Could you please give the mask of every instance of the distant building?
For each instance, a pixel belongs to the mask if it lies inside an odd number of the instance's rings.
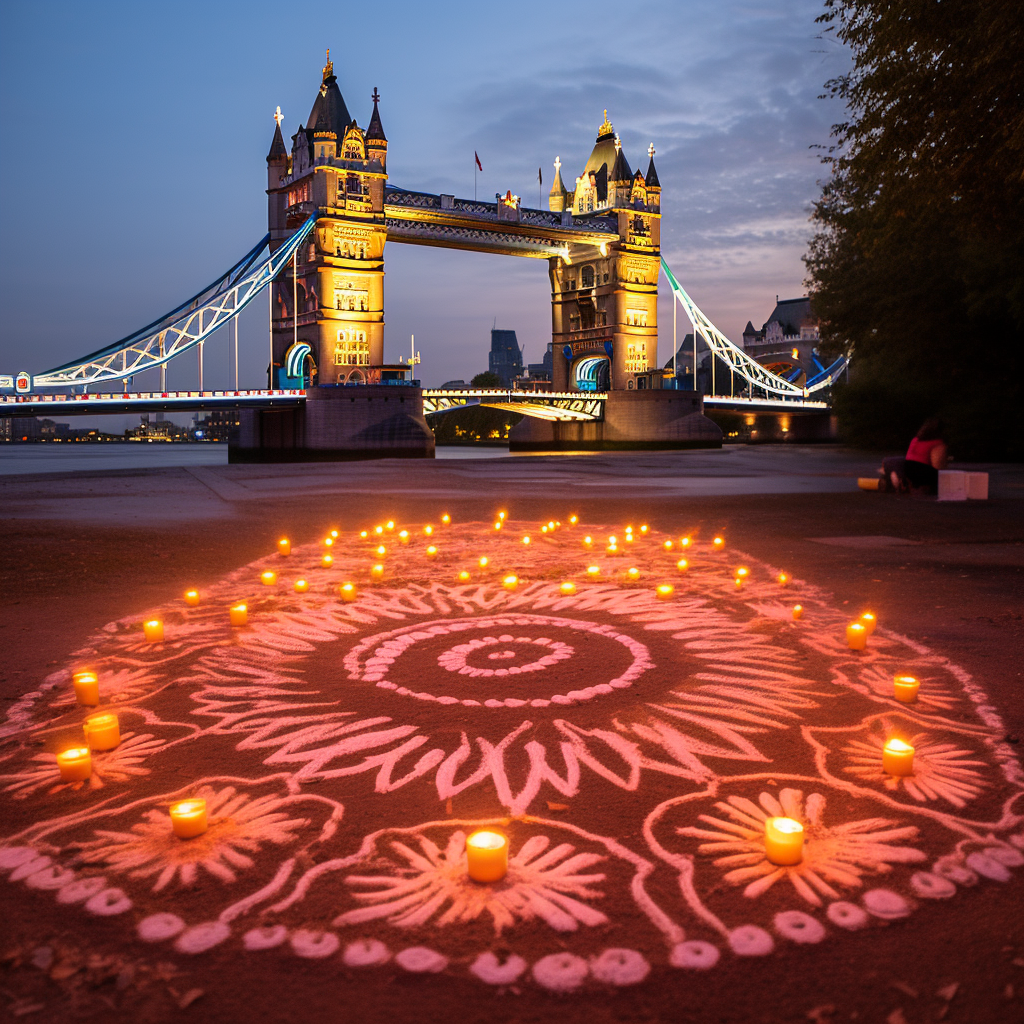
[[[491,349],[489,355],[489,370],[498,376],[501,381],[502,387],[511,388],[514,379],[520,376],[523,372],[522,352],[518,344],[515,331],[511,330],[491,329]]]
[[[802,374],[813,376],[819,365],[816,357],[820,336],[818,321],[814,314],[809,297],[781,300],[777,296],[775,308],[759,332],[749,320],[743,333],[743,347],[747,354],[773,372],[797,382]]]
[[[540,363],[529,363],[527,369],[529,378],[534,381],[545,381],[549,382],[552,380],[553,366],[553,344],[549,342],[542,360]]]
[[[240,415],[238,410],[220,410],[210,412],[204,418],[195,420],[194,434],[197,439],[209,441],[228,441],[232,430],[238,427],[240,423]]]

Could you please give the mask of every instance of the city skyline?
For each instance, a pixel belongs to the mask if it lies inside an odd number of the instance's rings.
[[[380,87],[391,182],[409,188],[472,195],[473,153],[480,153],[479,196],[512,190],[530,206],[547,197],[557,156],[568,182],[582,169],[605,107],[634,168],[653,140],[664,191],[663,253],[698,304],[737,342],[747,319],[767,319],[776,294],[801,295],[808,212],[822,170],[812,145],[825,143],[839,109],[815,97],[844,63],[843,51],[815,37],[818,4],[793,0],[767,12],[734,2],[726,19],[719,4],[653,5],[647,18],[608,30],[614,7],[598,4],[591,23],[546,34],[502,26],[502,18],[457,4],[442,25],[411,9],[393,9],[409,31],[390,29],[383,52],[345,44],[344,21],[326,22],[319,40],[281,41],[268,59],[266,20],[257,16],[232,30],[233,47],[219,52],[213,42],[232,20],[226,7],[207,12],[211,29],[186,52],[182,45],[190,4],[181,19],[104,4],[85,15],[68,4],[11,13],[6,19],[3,120],[7,139],[23,138],[25,124],[51,123],[64,103],[57,153],[75,154],[73,161],[41,161],[38,194],[75,201],[25,204],[13,164],[4,167],[3,323],[0,362],[3,372],[38,371],[113,341],[163,312],[218,274],[261,235],[265,224],[265,162],[277,104],[288,136],[303,122],[317,87],[324,46],[331,46],[341,89],[356,120],[367,123],[373,86]],[[411,333],[424,357],[419,372],[428,385],[484,370],[490,324],[516,329],[528,361],[539,361],[551,334],[547,274],[541,262],[391,244],[386,250],[386,357],[406,356]],[[258,385],[265,371],[266,314],[259,301],[242,316],[242,385]],[[40,276],[13,241],[27,237],[55,242],[47,248],[52,275]],[[215,386],[228,383],[227,337],[207,345],[207,380]],[[671,356],[671,302],[661,288],[659,363]],[[168,371],[171,387],[195,381],[194,359]],[[458,55],[462,66],[436,66],[442,35]]]

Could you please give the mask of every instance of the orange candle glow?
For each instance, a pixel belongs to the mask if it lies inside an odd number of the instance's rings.
[[[272,571],[264,571],[260,577],[261,583],[266,586],[272,586],[276,584],[277,580],[277,574]]]
[[[442,524],[447,525],[451,524],[451,516],[446,513],[441,516],[441,520]]]
[[[859,618],[859,620],[866,630],[868,635],[872,635],[875,630],[877,623],[876,616],[870,612],[864,612]]]
[[[777,578],[778,583],[782,586],[787,586],[791,578],[785,573],[780,573]]]
[[[596,577],[600,575],[600,567],[597,565],[589,565],[586,570],[588,575],[592,577]]]
[[[505,590],[514,591],[517,587],[519,582],[517,575],[511,574],[504,578],[502,584]]]
[[[578,521],[578,516],[574,514],[569,517],[569,521],[570,525],[576,525]]]
[[[471,575],[467,570],[461,570],[458,575],[458,580],[462,582],[470,581]]]
[[[744,579],[749,576],[749,568],[742,566],[737,568],[735,572],[735,576],[740,579]]]
[[[356,599],[357,595],[356,587],[350,582],[346,582],[339,587],[339,593],[342,599],[347,603],[354,601]]]
[[[504,521],[507,517],[507,513],[504,511],[500,511],[497,513],[499,521]]]
[[[71,748],[57,754],[57,764],[61,781],[66,782],[78,782],[89,778],[92,772],[92,765],[91,752],[87,746]]]
[[[684,572],[688,570],[688,560],[684,558],[677,561],[677,568],[680,572]]]
[[[384,575],[384,565],[379,563],[372,566],[370,570],[371,577],[375,579],[381,579]]]
[[[396,525],[395,521],[389,520],[385,525],[386,531],[393,531]]]
[[[424,535],[428,536],[432,536],[434,529],[432,525],[426,525],[423,529]]]
[[[894,695],[897,700],[906,703],[911,703],[916,699],[920,687],[920,683],[915,677],[907,675],[896,675],[894,678]]]
[[[329,533],[332,539],[337,539],[339,536],[339,531],[336,529],[330,529]]]
[[[374,533],[379,536],[384,533],[384,525],[378,525],[374,527]]]
[[[717,536],[713,538],[712,544],[715,550],[723,550],[725,542],[723,536]]]
[[[846,628],[846,637],[848,646],[850,650],[865,650],[867,643],[867,628],[860,622],[850,623]]]
[[[433,545],[429,545],[425,550],[425,554],[427,558],[432,560],[436,559],[438,552],[438,548]]]
[[[494,523],[493,527],[495,531],[500,531],[503,525],[500,520]]]
[[[573,596],[576,592],[576,584],[570,581],[567,581],[560,584],[560,593],[565,596]]]
[[[287,538],[281,538],[277,543],[278,551],[281,556],[288,556],[291,552],[291,541]]]
[[[200,601],[200,595],[198,591],[193,589],[186,592],[183,599],[187,605],[194,607],[199,605]]]
[[[643,534],[647,534],[649,528],[647,524],[642,524],[640,528],[640,533]]]
[[[466,839],[467,865],[469,877],[476,882],[491,883],[499,881],[506,875],[508,868],[508,840],[503,834],[490,831],[480,831],[472,834]]]
[[[913,774],[914,747],[897,738],[891,738],[884,744],[882,759],[883,770],[888,774],[894,776],[908,776]]]
[[[663,544],[664,549],[667,551],[671,551],[674,546],[674,542],[671,540],[666,540]]]
[[[376,548],[375,552],[378,557],[381,558],[385,557],[387,553],[387,549],[384,545],[380,545]]]
[[[76,699],[78,704],[88,706],[95,706],[99,704],[99,687],[97,674],[91,671],[80,671],[73,674],[73,686]]]
[[[116,748],[120,742],[119,719],[115,713],[105,713],[87,718],[83,724],[86,742],[89,748],[96,751],[104,751]]]
[[[524,535],[522,538],[522,543],[527,546],[531,543],[531,539],[529,535]]]
[[[802,824],[794,819],[786,817],[769,817],[765,823],[765,838],[766,854],[769,861],[778,866],[792,866],[800,863],[803,855],[804,831]]]
[[[794,620],[798,620],[802,618],[803,612],[802,605],[798,604],[793,606],[792,611],[792,616]]]
[[[364,530],[362,530],[359,535],[361,539],[367,539],[369,535],[368,531]]]
[[[656,591],[657,597],[662,600],[668,600],[673,596],[674,588],[671,584],[662,584],[657,586]]]
[[[410,533],[406,530],[402,530],[399,534],[399,539],[401,544],[406,545],[408,544],[410,539]]]
[[[195,798],[174,803],[169,809],[173,834],[179,838],[186,839],[194,838],[206,832],[208,827],[207,809],[206,800]]]
[[[303,579],[297,579],[294,584],[294,588],[295,592],[302,593],[308,592],[309,588],[308,580]]]
[[[584,546],[589,547],[593,544],[592,536],[588,535],[584,537],[582,542]]]
[[[486,556],[481,556],[478,560],[478,565],[481,570],[486,570],[489,564],[489,558]]]
[[[333,546],[335,541],[333,537],[327,536],[323,542],[324,546],[329,548]]]
[[[328,554],[324,554],[322,557],[321,562],[322,567],[327,568],[332,567],[334,559],[332,555]]]
[[[626,574],[629,579],[634,580],[638,579],[640,575],[640,570],[636,567],[631,567],[627,570]]]
[[[164,638],[164,630],[162,621],[155,619],[143,623],[145,639],[150,642],[161,642]]]
[[[243,602],[229,608],[229,619],[231,626],[236,627],[245,626],[247,623],[247,605]]]
[[[691,545],[691,539],[689,536],[685,536],[680,539],[679,543],[681,547],[686,548]]]

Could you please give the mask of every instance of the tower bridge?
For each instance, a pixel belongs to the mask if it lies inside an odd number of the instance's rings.
[[[694,330],[747,386],[746,400],[820,414],[820,396],[846,364],[841,360],[799,385],[763,367],[722,335],[692,301],[661,257],[661,186],[650,145],[647,170],[632,169],[606,112],[583,172],[566,188],[558,157],[547,210],[527,208],[509,191],[490,202],[415,191],[388,182],[387,145],[376,88],[365,130],[347,110],[329,54],[309,116],[285,142],[279,108],[267,162],[268,233],[247,255],[202,291],[146,327],[100,350],[41,373],[0,376],[0,413],[44,407],[49,414],[136,408],[180,408],[231,403],[244,411],[235,458],[328,458],[378,454],[431,455],[434,438],[424,418],[470,402],[521,412],[526,418],[513,432],[512,443],[522,447],[685,447],[720,445],[722,432],[704,416],[702,395],[669,389],[657,365],[659,277],[663,273]],[[384,249],[388,242],[437,246],[546,260],[549,272],[554,377],[551,392],[422,391],[412,379],[413,364],[384,362]],[[269,295],[270,377],[266,391],[240,392],[237,383],[237,315],[266,289]],[[203,390],[203,348],[216,332],[235,323],[235,389],[211,394]],[[188,351],[199,357],[199,389],[185,394],[166,391],[166,365]],[[140,392],[131,387],[137,374],[159,371],[159,388]],[[95,394],[120,382],[123,393]]]

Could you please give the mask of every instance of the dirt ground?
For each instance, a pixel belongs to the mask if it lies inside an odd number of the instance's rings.
[[[420,524],[448,511],[457,523],[491,522],[500,508],[520,524],[574,512],[591,523],[647,522],[667,532],[727,536],[730,547],[806,581],[840,614],[871,607],[894,633],[943,656],[972,676],[1003,723],[999,740],[1019,755],[1024,734],[1024,466],[993,466],[990,502],[947,503],[860,492],[851,484],[878,460],[833,448],[761,449],[722,454],[685,453],[418,463],[383,462],[336,467],[229,467],[0,478],[0,700],[9,708],[60,668],[103,626],[174,600],[186,587],[214,588],[231,573],[268,555],[282,534],[300,545],[316,542],[334,525],[345,536],[387,518]],[[257,960],[226,944],[194,958],[165,946],[126,942],[119,917],[87,917],[55,902],[52,894],[0,881],[0,1012],[30,1021],[93,1017],[113,1020],[286,1021],[322,1020],[681,1022],[839,1022],[1007,1024],[1024,1019],[1024,871],[1003,884],[985,880],[960,890],[954,899],[925,901],[908,917],[762,957],[725,957],[712,971],[685,971],[656,961],[643,983],[627,986],[589,984],[560,995],[531,984],[487,985],[465,974],[356,969],[340,961],[296,958],[270,951]],[[354,790],[346,799],[346,814],[372,818],[382,805]],[[24,805],[0,827],[5,837],[25,813]],[[484,799],[469,815],[492,811]]]

